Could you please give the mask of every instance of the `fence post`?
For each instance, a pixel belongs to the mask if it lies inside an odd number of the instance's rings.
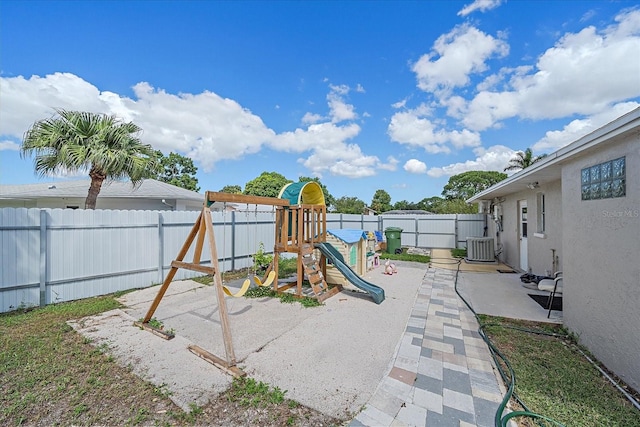
[[[44,209],[40,211],[40,250],[39,281],[39,301],[40,307],[44,307],[46,304],[46,282],[47,260],[47,213]]]
[[[164,234],[163,217],[161,211],[158,211],[158,219],[157,223],[158,229],[158,283],[163,283],[164,279],[164,270],[163,266],[164,260]]]
[[[458,248],[458,237],[459,232],[458,225],[458,214],[455,214],[454,227],[454,237],[455,241],[454,244],[454,248]]]

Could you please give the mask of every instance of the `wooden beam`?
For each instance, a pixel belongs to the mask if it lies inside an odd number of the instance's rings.
[[[341,285],[337,285],[325,292],[320,295],[317,296],[317,301],[322,302],[327,299],[341,292],[342,291],[342,287]]]
[[[236,359],[234,351],[229,319],[219,266],[218,257],[213,226],[210,208],[203,208],[204,223],[206,228],[211,257],[212,262],[216,273],[213,277],[214,279],[214,285],[218,302],[219,310],[218,310],[220,319],[227,361],[226,362],[228,366],[236,366]]]
[[[201,215],[199,219],[200,221],[199,230],[196,241],[196,247],[193,254],[193,264],[199,264],[201,259],[202,250],[206,232],[206,227],[203,222],[205,219],[204,215]]]
[[[257,204],[273,206],[289,206],[290,204],[289,200],[277,198],[236,194],[217,192],[207,191],[205,195],[205,203],[222,202],[253,204]]]
[[[135,320],[134,325],[140,328],[148,331],[166,340],[170,340],[174,338],[176,334],[169,333],[165,331],[151,326],[147,323],[140,322]]]
[[[143,323],[148,323],[152,317],[159,304],[172,281],[177,271],[177,267],[172,267],[166,277],[159,291],[143,320]],[[187,253],[199,230],[200,224],[205,208],[204,207],[199,216],[191,230],[176,258],[176,261],[182,261]]]
[[[215,268],[198,264],[190,263],[179,261],[171,261],[171,267],[180,268],[200,272],[206,274],[211,275],[215,274]]]
[[[227,364],[224,360],[218,357],[196,345],[188,345],[188,350],[195,354],[206,361],[223,370],[233,376],[237,378],[243,377],[247,374],[239,368],[235,366],[231,366]]]

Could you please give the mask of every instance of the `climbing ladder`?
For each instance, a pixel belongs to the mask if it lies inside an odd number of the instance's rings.
[[[314,253],[314,247],[310,244],[303,244],[301,248],[301,260],[304,271],[311,285],[311,287],[317,299],[321,302],[340,291],[342,289],[338,286],[330,289],[327,284],[319,262]]]

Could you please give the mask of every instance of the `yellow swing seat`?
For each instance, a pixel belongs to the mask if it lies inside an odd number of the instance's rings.
[[[264,283],[261,280],[258,276],[254,276],[254,282],[259,286],[263,287],[270,286],[273,282],[275,278],[276,274],[274,270],[270,271]]]
[[[244,296],[249,288],[250,288],[251,282],[248,278],[243,283],[240,289],[235,293],[230,290],[227,286],[223,286],[223,291],[227,296],[236,297],[240,297]],[[275,278],[275,271],[271,271],[268,275],[264,283],[263,283],[259,277],[255,276],[253,279],[256,284],[263,287],[270,286],[273,282]]]
[[[223,290],[224,292],[227,296],[236,297],[242,297],[246,293],[250,286],[251,282],[248,278],[243,283],[240,289],[235,293],[232,292],[227,286],[223,286]]]

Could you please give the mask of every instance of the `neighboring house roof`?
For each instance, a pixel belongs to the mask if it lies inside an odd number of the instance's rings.
[[[636,132],[640,129],[640,107],[639,107],[549,155],[543,159],[468,199],[467,203],[476,203],[482,200],[489,200],[524,190],[529,188],[559,180],[561,178],[562,164],[581,154],[598,149],[601,144],[609,143],[614,139],[629,133]]]
[[[146,179],[137,187],[133,187],[131,182],[123,182],[117,181],[105,182],[102,186],[98,197],[103,198],[109,197],[114,198],[151,198],[156,199],[167,198],[202,202],[205,195],[152,179]],[[0,185],[0,199],[30,199],[53,198],[86,198],[90,184],[90,180],[75,180],[47,183],[28,184],[18,185]]]
[[[348,244],[356,243],[363,239],[367,240],[367,236],[364,230],[360,229],[328,229],[327,232]]]

